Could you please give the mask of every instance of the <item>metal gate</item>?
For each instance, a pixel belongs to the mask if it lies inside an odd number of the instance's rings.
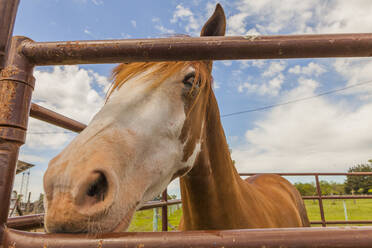
[[[11,229],[6,226],[11,192],[19,149],[25,140],[29,115],[56,125],[76,131],[82,130],[84,125],[41,107],[30,103],[35,81],[33,74],[34,65],[53,65],[109,63],[144,61],[177,61],[204,60],[306,58],[343,57],[363,57],[372,56],[372,34],[303,35],[277,36],[197,37],[199,38],[183,37],[156,39],[92,41],[35,42],[26,37],[11,37],[19,0],[0,0],[0,179],[0,238],[3,247],[22,248],[45,247],[82,247],[86,248],[147,247],[278,247],[372,247],[372,227],[366,227],[258,229],[243,230],[146,233],[108,233],[95,236],[63,234],[40,234],[23,232]]]

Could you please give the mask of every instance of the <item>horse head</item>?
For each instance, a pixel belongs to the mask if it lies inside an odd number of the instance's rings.
[[[211,71],[212,61],[188,61],[184,62],[152,62],[121,64],[114,69],[113,76],[114,81],[105,104],[88,125],[58,156],[51,160],[44,176],[45,202],[46,209],[45,226],[48,232],[86,232],[90,233],[116,231],[125,231],[128,227],[135,210],[162,192],[172,180],[189,172],[192,168],[201,148],[200,140],[203,135],[203,127],[208,109],[209,97],[213,96]],[[226,21],[222,7],[218,4],[214,13],[205,24],[201,32],[201,36],[221,36],[225,34]]]

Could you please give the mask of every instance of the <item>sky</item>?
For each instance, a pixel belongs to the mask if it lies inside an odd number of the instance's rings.
[[[225,132],[238,172],[344,172],[353,165],[367,162],[372,156],[372,82],[372,58],[338,58],[330,59],[250,60],[218,61],[214,63],[214,89],[222,115],[293,101],[294,103],[272,108],[221,118]],[[147,38],[183,34],[198,36],[203,24],[213,12],[216,1],[193,0],[183,1],[173,0],[165,1],[73,0],[21,0],[13,35],[23,35],[38,41]],[[372,33],[371,1],[367,0],[352,1],[292,0],[221,0],[227,19],[227,36],[248,35],[308,34],[339,33]],[[36,87],[31,101],[87,124],[102,106],[110,83],[110,75],[114,64],[44,67],[35,67]],[[76,134],[30,118],[26,144],[21,148],[20,159],[38,165],[31,172],[29,189],[32,193],[32,200],[37,199],[42,191],[42,177],[47,167],[48,161],[56,155],[74,138]],[[366,84],[303,101],[296,100],[361,83]],[[22,175],[16,175],[14,190],[20,190]],[[171,193],[177,192],[177,181],[168,186]],[[297,178],[292,180],[311,180]]]

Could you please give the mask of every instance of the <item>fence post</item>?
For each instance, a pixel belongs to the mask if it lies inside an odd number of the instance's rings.
[[[9,47],[12,34],[17,11],[19,3],[20,0],[0,0],[0,71],[4,68],[4,64],[7,52]]]
[[[153,208],[153,230],[154,232],[158,230],[158,208]]]
[[[324,227],[326,227],[326,223],[325,218],[323,204],[322,199],[322,195],[319,181],[319,177],[317,173],[315,176],[316,183],[316,187],[318,196],[318,200],[320,211],[321,220],[323,228]]]
[[[162,206],[162,231],[167,231],[168,229],[168,213],[167,215],[168,206],[166,205],[164,206]],[[167,202],[167,189],[165,189],[162,194],[162,200],[163,202]]]
[[[23,37],[13,37],[9,48],[4,67],[0,75],[0,203],[0,240],[2,240],[2,234],[5,223],[6,225],[10,204],[10,199],[19,151],[20,146],[25,142],[32,91],[34,87],[33,66],[19,51],[21,43],[30,39]]]

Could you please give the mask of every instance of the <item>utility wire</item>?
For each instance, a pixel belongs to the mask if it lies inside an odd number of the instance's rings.
[[[221,119],[222,118],[233,116],[254,112],[261,111],[278,107],[282,106],[296,103],[312,99],[331,94],[346,90],[352,88],[364,85],[371,84],[372,80],[354,84],[341,88],[324,92],[320,93],[316,95],[296,99],[276,104],[264,106],[262,107],[234,112],[227,114],[221,115]],[[28,132],[28,134],[51,134],[70,133],[74,133],[70,131],[56,131],[54,132]]]
[[[69,134],[69,133],[73,133],[75,132],[67,131],[53,131],[49,132],[27,132],[27,134],[60,134],[64,133]]]
[[[221,119],[222,118],[239,115],[243,114],[248,113],[266,110],[285,105],[287,105],[316,98],[327,95],[346,90],[352,88],[372,83],[372,79],[368,81],[354,84],[341,88],[320,93],[320,94],[315,95],[297,99],[292,100],[285,102],[274,104],[252,109],[244,110],[227,114],[221,115]]]

